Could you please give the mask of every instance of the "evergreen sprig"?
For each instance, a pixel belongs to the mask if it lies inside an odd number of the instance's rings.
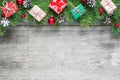
[[[100,3],[101,0],[96,0],[96,6],[93,8],[92,9],[87,6],[86,4],[81,2],[81,0],[67,0],[67,4],[68,3],[65,9],[64,9],[62,13],[66,18],[66,22],[77,22],[79,26],[80,25],[84,27],[91,25],[95,25],[94,26],[98,24],[97,22],[100,21],[102,21],[104,17],[108,15],[105,11],[101,16],[100,14],[98,10],[98,9],[102,7]],[[32,2],[33,7],[35,5],[39,6],[41,9],[45,11],[47,15],[46,16],[41,22],[39,22],[35,21],[35,25],[37,26],[42,25],[46,25],[49,17],[52,15],[53,15],[56,19],[57,15],[54,11],[50,9],[48,5],[50,4],[51,0],[31,0]],[[26,13],[26,16],[24,20],[26,23],[30,23],[34,21],[34,18],[27,12],[29,11],[24,8],[22,7],[24,6],[18,6],[19,10],[14,15],[9,18],[10,24],[12,26],[16,26],[21,24],[19,23],[23,21],[22,20],[20,16],[24,13],[25,15]],[[120,0],[113,0],[114,3],[117,4],[117,8],[114,12],[114,13],[111,18],[112,20],[112,21],[111,25],[114,32],[118,35],[120,35],[120,28],[115,28],[114,25],[116,22],[120,23],[120,4],[119,6]],[[72,9],[78,5],[80,4],[83,4],[87,11],[88,12],[79,19],[77,20],[74,20],[70,12],[71,10]],[[1,25],[0,28],[0,35],[2,35],[6,32],[6,28],[3,28]],[[3,7],[2,2],[1,0],[0,5],[0,7]],[[55,26],[59,25],[56,22]],[[16,3],[17,6],[16,0],[13,1]],[[2,11],[0,11],[0,14],[2,14]],[[11,0],[7,0],[5,1],[9,1]],[[2,18],[0,15],[0,19]],[[32,8],[31,6],[30,10]]]

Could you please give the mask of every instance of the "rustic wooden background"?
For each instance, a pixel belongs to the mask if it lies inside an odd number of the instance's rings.
[[[62,26],[61,28],[57,29],[53,28],[49,26],[41,27],[24,26],[20,26],[16,28],[11,28],[5,36],[0,38],[0,80],[119,80],[120,78],[120,41],[119,37],[115,36],[109,26],[98,26],[94,28],[83,29],[78,26]]]

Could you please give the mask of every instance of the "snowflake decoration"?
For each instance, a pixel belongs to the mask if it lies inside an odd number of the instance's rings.
[[[2,18],[2,21],[1,19],[0,24],[4,27],[8,27],[10,22],[8,19],[4,18]]]

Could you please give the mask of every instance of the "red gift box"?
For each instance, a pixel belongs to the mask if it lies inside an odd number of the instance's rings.
[[[2,9],[3,14],[5,14],[5,17],[8,18],[18,11],[18,9],[16,5],[15,6],[14,2],[10,1],[12,2],[7,3]]]
[[[49,7],[55,11],[56,13],[60,14],[67,4],[66,0],[52,0],[52,1],[49,5]]]

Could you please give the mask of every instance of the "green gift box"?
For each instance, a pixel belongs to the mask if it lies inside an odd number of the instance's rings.
[[[72,8],[71,13],[74,18],[74,19],[78,19],[79,18],[86,13],[86,11],[82,4],[79,5],[73,9]]]

